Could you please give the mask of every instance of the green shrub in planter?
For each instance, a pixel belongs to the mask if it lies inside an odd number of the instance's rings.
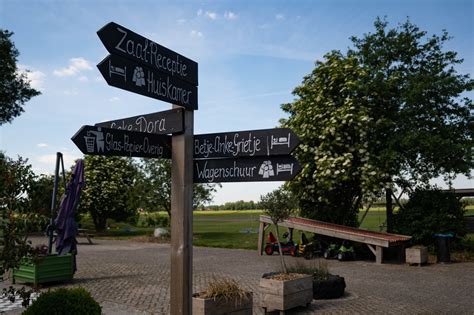
[[[54,314],[59,315],[63,314],[72,315],[101,315],[101,307],[93,298],[89,292],[82,288],[76,288],[68,289],[62,288],[56,290],[43,293],[21,314],[26,315],[47,315]]]

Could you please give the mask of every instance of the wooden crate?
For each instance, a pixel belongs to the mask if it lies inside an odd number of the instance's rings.
[[[418,265],[424,264],[428,262],[428,251],[426,247],[421,246],[417,246],[417,247],[406,248],[405,253],[406,259],[406,263],[411,264],[420,264]]]
[[[267,310],[278,310],[282,311],[301,306],[306,306],[313,300],[313,287],[312,276],[308,275],[292,280],[287,280],[283,281],[266,278],[264,274],[260,281],[260,286],[261,302],[260,306]]]
[[[31,258],[24,258],[21,262],[18,268],[13,269],[12,281],[14,285],[18,281],[26,283],[33,283],[35,286],[41,283],[45,283],[57,281],[69,281],[73,279],[73,255],[69,254],[60,256],[56,255],[51,255],[39,257],[37,262],[33,262]]]

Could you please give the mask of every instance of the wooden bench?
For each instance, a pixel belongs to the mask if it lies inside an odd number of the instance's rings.
[[[93,236],[94,238],[94,234],[90,233],[88,230],[84,229],[78,229],[77,237],[83,237],[87,238],[89,244],[91,245],[93,244],[92,239]]]
[[[325,222],[296,217],[291,217],[277,224],[280,226],[287,227],[291,235],[293,229],[304,231],[327,236],[366,244],[369,249],[376,256],[376,263],[381,264],[383,261],[383,248],[394,247],[398,247],[400,257],[404,254],[405,250],[404,245],[412,238],[410,236],[371,231],[354,228]],[[260,222],[258,248],[258,254],[262,255],[265,239],[265,231],[267,226],[273,223],[269,216],[260,215]]]

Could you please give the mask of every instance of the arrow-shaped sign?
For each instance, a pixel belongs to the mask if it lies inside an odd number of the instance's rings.
[[[194,136],[194,159],[247,157],[256,156],[288,155],[296,148],[300,141],[296,134],[290,128],[276,128],[272,129],[246,131],[242,131],[221,133],[197,135]]]
[[[197,87],[194,86],[148,67],[142,65],[128,59],[113,55],[109,55],[102,61],[97,66],[107,83],[112,86],[132,92],[170,103],[180,105],[190,109],[197,109],[198,105],[197,100]]]
[[[292,179],[300,172],[301,168],[297,160],[293,156],[286,156],[264,157],[227,159],[203,160],[194,160],[194,183],[244,182],[259,181],[287,181]]]
[[[191,60],[142,36],[114,22],[110,22],[100,29],[97,34],[107,50],[114,55],[118,55],[147,66],[176,78],[187,82],[194,86],[198,86],[198,64]]]
[[[85,125],[81,127],[71,139],[81,151],[83,153],[93,155],[140,157],[150,158],[171,158],[171,136],[151,134],[90,126]]]
[[[157,134],[169,134],[182,132],[184,128],[183,123],[183,109],[180,108],[148,114],[98,123],[94,126],[107,128],[124,130]]]

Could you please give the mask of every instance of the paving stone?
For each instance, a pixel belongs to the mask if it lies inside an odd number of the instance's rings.
[[[474,279],[474,263],[457,263],[442,265],[430,265],[422,267],[412,267],[405,265],[388,264],[378,265],[372,262],[363,261],[341,262],[331,260],[327,262],[330,272],[345,277],[347,294],[342,299],[332,300],[314,300],[308,308],[300,308],[289,311],[288,314],[440,314],[474,314],[474,300],[472,296]],[[80,244],[77,258],[78,270],[72,283],[66,283],[43,286],[45,290],[58,287],[85,287],[101,305],[105,314],[129,314],[133,315],[152,314],[168,314],[170,295],[170,255],[169,244],[140,243],[131,241],[114,241],[96,239],[93,245]],[[238,280],[243,287],[254,292],[254,314],[264,314],[259,306],[258,286],[261,275],[266,272],[279,270],[279,259],[277,255],[269,256],[258,256],[256,251],[194,247],[193,256],[193,291],[198,292],[203,290],[208,282],[213,278],[228,277]],[[317,265],[319,260],[307,260],[285,256],[285,261],[289,264]],[[0,289],[11,284],[0,283]],[[43,241],[35,239],[35,243]]]

